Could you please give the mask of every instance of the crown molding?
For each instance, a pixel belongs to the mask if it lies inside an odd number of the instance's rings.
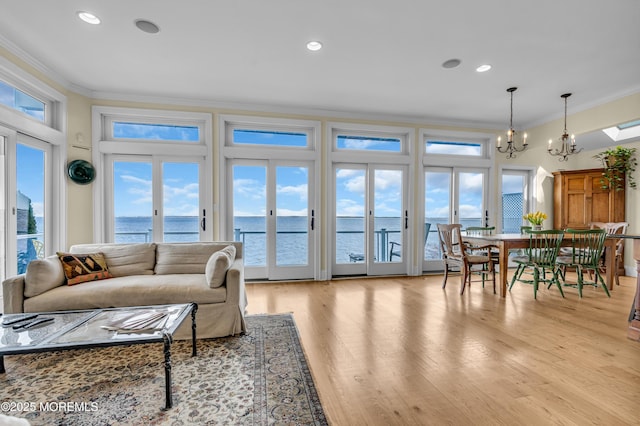
[[[640,93],[640,85],[637,85],[626,90],[614,93],[606,96],[595,101],[580,103],[574,103],[571,107],[572,113],[567,115],[570,117],[578,113],[607,104],[608,103],[616,101],[626,97]],[[557,113],[552,114],[524,125],[523,129],[529,129],[547,124],[553,121],[564,119],[564,111],[559,107]]]
[[[354,111],[295,106],[296,105],[263,104],[257,103],[186,98],[167,97],[94,91],[90,94],[91,99],[100,100],[120,101],[142,103],[148,103],[189,107],[208,108],[222,110],[226,113],[246,112],[319,117],[327,119],[378,121],[400,123],[425,126],[441,126],[461,128],[472,128],[490,130],[500,129],[500,124],[475,121],[452,120],[444,118],[376,113],[366,113]]]
[[[1,34],[0,35],[0,47],[2,47],[39,72],[45,75],[50,79],[67,89],[72,90],[72,83],[68,80],[50,68],[45,65],[34,57]]]

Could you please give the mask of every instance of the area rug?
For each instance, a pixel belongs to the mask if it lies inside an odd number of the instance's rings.
[[[26,418],[33,425],[96,425],[138,424],[153,425],[327,425],[326,419],[305,358],[293,317],[287,315],[253,315],[247,317],[248,332],[244,335],[215,339],[197,340],[198,357],[191,357],[191,341],[176,341],[172,346],[173,409],[164,410],[165,394],[162,344],[151,344],[83,350],[75,350],[5,357],[6,374],[0,374],[0,399],[3,414]]]

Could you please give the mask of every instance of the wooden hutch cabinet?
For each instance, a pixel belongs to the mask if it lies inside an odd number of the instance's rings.
[[[576,228],[581,229],[589,228],[589,222],[625,222],[625,190],[618,190],[603,189],[601,181],[603,169],[592,169],[564,171],[553,172],[554,180],[554,208],[553,221],[554,229]]]

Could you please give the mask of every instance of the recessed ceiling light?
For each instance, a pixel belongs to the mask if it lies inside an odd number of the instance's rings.
[[[442,64],[442,67],[448,69],[454,68],[460,65],[461,64],[461,60],[457,59],[453,58],[455,59],[450,59],[446,61]]]
[[[492,66],[488,64],[484,64],[476,68],[476,71],[480,73],[488,71],[492,68]]]
[[[136,27],[140,29],[142,31],[147,33],[152,34],[158,33],[160,29],[157,25],[150,21],[142,19],[139,19],[135,21],[135,23]]]
[[[317,41],[309,41],[306,46],[308,50],[312,51],[316,51],[320,50],[323,46],[321,42]]]
[[[85,22],[93,25],[97,25],[101,23],[101,20],[95,15],[89,12],[82,11],[78,11],[77,14],[78,17]]]

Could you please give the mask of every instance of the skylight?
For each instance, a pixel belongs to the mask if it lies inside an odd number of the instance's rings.
[[[630,122],[629,122],[608,128],[603,129],[604,133],[615,142],[636,138],[640,138],[640,120],[635,120]]]

